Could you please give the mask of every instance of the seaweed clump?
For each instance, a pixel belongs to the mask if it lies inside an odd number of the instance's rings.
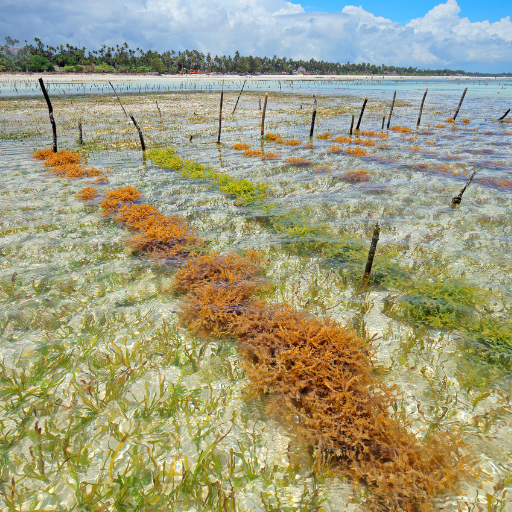
[[[232,253],[222,254],[215,253],[204,255],[199,255],[195,254],[184,263],[177,272],[174,277],[175,289],[180,292],[187,292],[195,288],[209,284],[221,282],[227,283],[233,285],[239,282],[252,280],[260,272],[263,260],[263,256],[259,253],[255,251],[248,251],[244,257]]]
[[[52,173],[62,177],[73,178],[95,177],[104,175],[104,171],[94,168],[86,168],[83,164],[81,157],[77,152],[62,150],[55,153],[52,148],[44,150],[39,150],[33,153],[32,157],[44,161],[44,165],[49,168]]]
[[[90,186],[86,187],[84,187],[80,192],[76,194],[76,197],[81,199],[84,200],[90,200],[95,198],[98,194],[95,188]]]
[[[269,134],[265,134],[264,139],[270,142],[283,143],[283,141],[282,137],[277,134],[267,133]]]
[[[171,215],[157,214],[148,216],[145,221],[141,223],[140,232],[131,242],[133,249],[151,257],[166,257],[173,258],[178,257],[183,257],[186,253],[185,247],[197,243],[198,239],[189,229],[185,222],[181,218]]]
[[[341,175],[340,179],[350,182],[355,183],[367,181],[371,180],[371,176],[370,172],[363,168],[360,169],[348,171]]]
[[[140,230],[144,228],[147,223],[148,218],[158,214],[157,208],[151,205],[143,204],[125,204],[120,208],[115,217],[117,221],[128,226],[130,228],[136,230]]]
[[[105,192],[105,197],[100,205],[106,214],[112,214],[124,203],[132,202],[140,198],[140,193],[137,189],[130,185],[123,187],[121,187],[115,190],[109,190]]]
[[[287,162],[292,165],[297,166],[308,166],[313,165],[311,161],[305,158],[301,157],[297,158],[298,157],[290,157]]]
[[[349,329],[329,318],[322,320],[284,304],[268,305],[252,296],[261,284],[256,278],[259,269],[252,256],[216,255],[194,256],[176,274],[175,283],[177,290],[185,292],[180,315],[189,328],[202,335],[232,336],[238,339],[244,356],[246,371],[256,392],[270,393],[289,423],[293,423],[307,442],[316,448],[317,456],[334,458],[345,474],[370,486],[373,494],[372,502],[382,510],[402,510],[408,512],[433,509],[432,496],[454,489],[459,478],[468,474],[470,459],[462,454],[463,445],[459,438],[449,432],[433,434],[422,442],[389,412],[400,397],[393,388],[388,387],[375,377],[371,360],[374,348]]]

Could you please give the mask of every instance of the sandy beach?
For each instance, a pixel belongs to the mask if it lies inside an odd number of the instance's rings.
[[[234,81],[246,80],[271,81],[315,81],[319,80],[334,81],[347,81],[376,80],[392,81],[401,80],[406,81],[422,79],[427,80],[444,80],[448,79],[467,80],[499,80],[507,77],[476,77],[452,75],[448,76],[426,76],[420,75],[414,76],[384,75],[290,75],[286,74],[258,75],[243,75],[201,74],[197,75],[189,74],[174,75],[142,74],[100,73],[21,73],[0,73],[0,81],[12,81],[21,80],[36,81],[41,77],[46,80],[64,82],[111,81],[144,80],[181,81],[185,80],[198,82],[215,80]]]

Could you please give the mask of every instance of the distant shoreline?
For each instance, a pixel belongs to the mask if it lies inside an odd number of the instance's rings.
[[[93,81],[98,79],[115,81],[124,80],[144,79],[181,81],[186,80],[198,81],[211,80],[237,81],[246,80],[280,80],[285,81],[346,80],[382,80],[386,81],[403,80],[416,80],[420,79],[429,80],[511,80],[512,77],[502,76],[480,76],[476,77],[452,75],[447,76],[427,75],[287,75],[242,75],[220,74],[195,74],[171,75],[116,73],[57,73],[49,72],[43,73],[21,72],[10,73],[0,72],[0,81],[13,80],[23,78],[36,81],[40,78],[56,81],[75,82]]]

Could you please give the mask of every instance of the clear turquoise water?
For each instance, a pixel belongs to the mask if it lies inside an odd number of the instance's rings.
[[[142,465],[196,463],[203,446],[233,427],[217,452],[224,464],[231,448],[251,460],[258,471],[276,462],[280,476],[268,485],[260,475],[250,482],[237,480],[236,489],[240,510],[263,510],[262,492],[295,508],[305,488],[313,487],[308,459],[287,430],[263,410],[264,404],[244,399],[245,382],[235,346],[224,342],[208,344],[200,369],[195,369],[185,353],[198,354],[203,344],[181,329],[170,338],[178,353],[178,365],[142,349],[140,343],[157,335],[163,320],[175,327],[177,300],[169,290],[173,269],[133,257],[127,244],[130,234],[73,196],[84,183],[50,176],[30,157],[33,150],[48,146],[50,138],[46,107],[35,90],[18,85],[9,98],[2,83],[0,158],[1,257],[0,262],[0,350],[3,366],[1,423],[4,488],[14,476],[25,508],[68,510],[79,501],[71,467],[61,466],[63,445],[54,440],[65,439],[73,422],[89,416],[91,420],[71,433],[68,451],[80,454],[82,438],[90,442],[78,480],[82,484],[118,488],[109,469],[121,433],[139,425],[139,436],[117,452],[114,467],[123,472],[138,451],[154,442],[156,464],[144,455]],[[404,83],[308,83],[280,84],[259,82],[247,87],[235,116],[231,115],[240,83],[226,96],[223,145],[215,145],[218,93],[181,94],[180,89],[148,96],[123,95],[123,102],[135,114],[151,145],[173,145],[179,155],[213,166],[217,171],[269,184],[273,215],[294,214],[314,227],[327,227],[333,240],[350,236],[366,248],[376,219],[382,223],[381,247],[400,246],[396,264],[414,280],[438,270],[442,279],[457,278],[494,294],[482,314],[507,319],[511,308],[512,214],[512,125],[490,120],[503,114],[510,102],[510,82],[417,81]],[[150,163],[137,148],[137,136],[100,80],[90,92],[105,94],[73,101],[66,96],[84,93],[71,84],[64,95],[51,88],[61,145],[76,150],[76,119],[83,117],[86,141],[100,135],[108,141],[129,140],[133,148],[89,152],[88,165],[102,168],[113,165],[109,188],[130,184],[143,191],[145,201],[164,211],[185,216],[194,228],[218,250],[256,247],[274,258],[269,274],[276,286],[275,298],[304,308],[310,298],[314,314],[339,304],[328,312],[342,321],[356,318],[351,286],[343,283],[336,265],[315,253],[298,254],[287,250],[298,241],[290,233],[270,231],[263,221],[270,213],[257,207],[241,208],[207,181],[188,180]],[[404,394],[403,407],[420,437],[433,423],[462,429],[470,451],[478,456],[478,466],[491,475],[477,484],[464,484],[459,495],[439,498],[439,510],[456,510],[457,505],[472,507],[501,499],[512,469],[511,372],[468,355],[460,332],[435,329],[419,332],[386,314],[385,304],[397,291],[375,288],[367,298],[372,307],[364,317],[369,335],[378,335],[377,366]],[[266,130],[307,142],[313,94],[320,95],[316,131],[346,136],[352,112],[357,115],[365,95],[371,100],[361,128],[378,132],[394,90],[404,105],[396,108],[393,124],[414,128],[424,88],[429,87],[422,123],[432,134],[395,134],[379,140],[387,147],[369,146],[365,159],[328,151],[331,141],[314,139],[312,149],[264,142],[262,149],[280,154],[277,162],[245,158],[230,145],[242,141],[260,149],[258,100],[266,90],[271,91]],[[95,412],[76,388],[84,389],[93,378],[102,394],[113,378],[96,363],[112,352],[112,343],[127,349],[130,369],[142,364],[133,348],[139,349],[148,363],[121,387],[119,396]],[[175,421],[134,420],[142,413],[141,399],[153,397],[161,374],[172,384],[182,382],[187,394],[216,404],[198,411],[175,412]],[[347,498],[357,492],[347,482],[327,478],[318,485],[328,510],[357,509]],[[19,399],[8,393],[10,372],[34,372],[37,361],[44,361],[64,352],[54,370],[35,374]],[[469,118],[470,123],[434,128],[453,114],[465,86],[469,88],[458,118]],[[477,172],[458,209],[451,209],[450,201],[473,171]],[[346,172],[363,167],[370,173],[371,179],[357,184],[345,180]],[[290,156],[311,159],[311,167],[294,167],[285,163]],[[198,424],[214,413],[213,431],[203,436]],[[34,422],[47,428],[44,448],[39,448]],[[18,141],[13,132],[38,131]],[[155,88],[157,82],[143,81],[140,89]],[[122,82],[131,89],[119,92],[138,92],[137,85]],[[39,452],[45,462],[45,476],[41,476]],[[241,477],[249,471],[239,463],[237,476]],[[162,121],[153,103],[156,97],[162,112]],[[296,473],[292,461],[301,461]]]

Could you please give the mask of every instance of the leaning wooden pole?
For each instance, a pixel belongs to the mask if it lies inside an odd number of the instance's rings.
[[[53,113],[53,107],[46,89],[42,78],[38,79],[41,88],[48,107],[49,113],[49,117],[52,128],[53,138],[53,150],[56,154],[57,150],[57,134],[56,125]]]
[[[466,94],[468,88],[466,87],[464,90],[461,98],[455,113],[453,117],[453,121],[454,119],[455,121],[458,114],[463,101]]]
[[[510,110],[509,108],[502,117],[501,115],[501,117],[497,120],[501,121],[509,114]]]
[[[243,84],[240,92],[237,98],[237,100],[233,110],[232,115],[235,113],[238,103],[244,89],[245,85],[245,84],[247,80],[245,80]]]
[[[371,273],[374,258],[376,251],[377,245],[379,240],[380,228],[378,221],[375,226],[368,255],[368,257],[361,285],[361,287],[365,287],[369,280]]]
[[[395,102],[396,96],[396,91],[394,91],[393,99],[392,102],[389,114],[387,125],[387,128],[389,131],[391,119]]]
[[[463,188],[461,190],[458,195],[453,197],[451,202],[452,206],[455,206],[460,204],[462,199],[462,197],[465,191],[471,182],[476,173],[476,171],[474,171],[469,178],[467,182]]]
[[[356,128],[356,132],[358,132],[360,128],[360,126],[364,112],[367,102],[367,97],[366,97],[363,103],[363,104],[358,121]]]
[[[261,131],[261,135],[263,138],[264,134],[264,130],[265,118],[267,104],[268,98],[268,93],[265,93],[265,97],[262,114]]]
[[[419,115],[417,122],[417,129],[419,128],[421,121],[422,113],[426,96],[428,92],[428,88],[427,88],[424,93],[420,108]]]
[[[127,113],[116,91],[114,87],[110,81],[109,82],[109,83],[115,94],[121,106],[124,113],[127,118],[130,117]]]
[[[353,113],[352,116],[350,130],[349,135],[352,136],[353,132],[353,128],[355,117]]]
[[[131,116],[129,116],[132,121],[138,132],[141,144],[142,151],[144,152],[146,149],[142,131],[137,122],[132,114],[129,115]]]
[[[78,123],[78,144],[81,145],[83,144],[83,139],[82,124],[80,120]]]
[[[219,115],[218,138],[217,139],[217,144],[220,144],[221,140],[222,119],[223,96],[223,89],[221,92],[220,102]]]
[[[311,125],[310,130],[310,138],[314,137],[313,136],[315,123],[316,115],[317,100],[316,95],[313,95],[314,101],[314,105],[313,109]]]

